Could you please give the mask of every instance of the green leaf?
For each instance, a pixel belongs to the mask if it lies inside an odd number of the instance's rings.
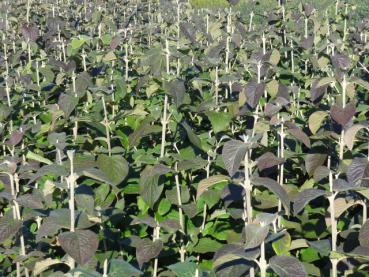
[[[117,259],[111,259],[109,267],[108,276],[113,277],[126,277],[139,276],[144,273],[137,269],[129,263],[123,260]]]
[[[213,260],[213,268],[222,267],[220,266],[224,264],[238,259],[244,259],[250,261],[251,261],[257,258],[260,254],[260,248],[246,249],[243,248],[245,247],[241,244],[225,244],[219,249],[217,251],[214,255]]]
[[[179,277],[191,277],[195,276],[197,265],[196,267],[196,263],[187,261],[183,262],[179,262],[175,264],[168,266],[169,269],[175,273]]]
[[[319,252],[322,256],[327,257],[328,257],[331,252],[331,243],[330,239],[321,239],[323,240],[312,241],[308,241],[308,245],[309,245]]]
[[[117,185],[121,183],[127,176],[129,171],[129,167],[128,163],[123,156],[117,156],[99,155],[97,160],[97,164],[98,166],[105,175],[111,180],[113,184]]]
[[[90,214],[94,214],[94,196],[93,189],[89,186],[83,184],[78,186],[75,190],[75,200],[79,209],[81,210],[85,210],[86,212]]]
[[[310,115],[308,122],[309,120],[309,128],[312,133],[312,134],[316,134],[317,130],[318,131],[322,124],[325,118],[328,114],[326,111],[317,111]]]
[[[26,155],[26,158],[50,165],[54,163],[48,159],[41,156],[37,154],[30,151],[28,151]]]
[[[206,238],[201,238],[198,243],[192,250],[193,251],[197,253],[203,254],[216,251],[223,246],[222,245],[222,244],[215,240],[205,237]]]
[[[66,119],[68,119],[71,114],[75,109],[79,101],[80,100],[76,97],[68,94],[61,94],[59,98],[58,104],[60,108],[64,113]]]
[[[229,113],[221,112],[216,112],[210,111],[206,113],[212,125],[214,132],[217,133],[221,132],[228,129],[229,128],[229,124],[232,118],[230,114]]]
[[[258,224],[247,224],[245,228],[246,237],[245,246],[246,249],[252,249],[258,247],[266,238],[269,232],[269,226],[261,226]]]
[[[311,201],[317,198],[326,194],[326,191],[318,189],[312,188],[308,189],[307,189],[300,192],[296,195],[293,201],[293,211],[295,215],[296,215],[303,210],[306,205]]]
[[[362,87],[368,91],[369,91],[369,82],[365,81],[364,80],[357,77],[353,77],[352,80],[353,82]]]
[[[312,248],[308,247],[310,248],[301,249],[300,255],[301,253],[301,260],[308,263],[312,263],[320,259],[318,252],[313,248]]]
[[[198,186],[197,190],[197,194],[196,198],[198,199],[207,189],[217,184],[227,181],[229,181],[229,177],[228,177],[224,175],[214,175],[216,176],[212,176],[206,179],[201,180]]]
[[[140,194],[144,201],[152,208],[159,198],[163,190],[163,185],[159,183],[159,177],[171,171],[169,168],[161,164],[158,164],[153,166],[148,165],[141,173],[140,182]]]
[[[95,271],[91,269],[79,268],[75,268],[69,272],[72,276],[85,277],[102,277],[102,275],[98,272]]]
[[[188,124],[188,123],[185,122],[181,123],[181,124],[185,130],[187,134],[187,136],[190,142],[195,146],[200,149],[202,149],[201,141],[200,138],[199,138]]]
[[[362,129],[367,128],[367,130],[369,126],[368,122],[361,122],[363,123],[353,125],[344,132],[344,141],[348,148],[352,151],[354,143],[355,138],[357,133]]]
[[[70,43],[73,50],[76,50],[80,48],[86,41],[86,40],[82,38],[78,39],[79,38],[74,38],[70,41],[72,42]]]
[[[117,59],[116,54],[115,56],[114,51],[112,51],[108,52],[103,58],[103,61],[106,62],[110,62]]]
[[[161,200],[158,207],[158,212],[160,215],[164,215],[170,211],[171,207],[171,203],[167,198],[166,200],[165,198]]]
[[[273,49],[272,53],[271,53],[269,61],[271,64],[276,66],[279,62],[280,60],[280,56],[281,58],[279,51],[277,49]]]
[[[63,262],[58,259],[55,259],[47,258],[36,262],[33,268],[33,273],[32,271],[33,276],[36,276],[48,269],[49,267],[54,265],[57,264],[63,264]]]
[[[177,108],[182,105],[186,90],[185,85],[183,80],[175,79],[168,82],[164,83],[164,88],[166,92],[172,96],[175,104]]]
[[[284,255],[288,256],[289,254],[290,249],[291,245],[291,237],[289,233],[287,231],[281,238],[273,242],[272,245],[273,249],[277,255]]]
[[[336,81],[337,80],[333,77],[326,77],[319,79],[319,80],[316,86],[318,88],[323,86],[328,85]]]
[[[290,208],[290,200],[288,195],[285,189],[273,179],[264,177],[256,177],[251,180],[254,185],[258,186],[262,186],[268,189],[278,196],[278,197],[281,201],[287,214],[289,214]]]
[[[134,132],[130,134],[128,138],[129,140],[129,145],[130,147],[134,147],[138,146],[139,142],[140,142],[141,138],[150,133],[147,131],[150,130],[150,125],[153,120],[154,120],[151,116],[147,117],[143,120],[138,128],[136,128]]]

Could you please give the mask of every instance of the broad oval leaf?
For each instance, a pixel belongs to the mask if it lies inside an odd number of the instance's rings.
[[[290,276],[299,277],[307,277],[308,275],[305,270],[305,269],[301,263],[297,258],[290,256],[273,256],[270,260],[270,266],[273,270],[275,272],[281,277],[292,277]]]
[[[160,176],[165,174],[171,171],[169,168],[161,164],[159,164],[152,166],[148,165],[141,173],[140,180],[140,195],[148,205],[152,208],[156,202],[159,198],[163,190],[163,185],[159,184],[159,180]]]
[[[118,156],[99,155],[97,159],[97,164],[101,171],[110,179],[113,184],[117,185],[121,183],[126,177],[127,176],[129,171],[129,167],[128,163],[123,156]]]
[[[190,142],[195,146],[201,150],[202,148],[201,141],[200,139],[195,133],[187,122],[186,122],[181,123],[181,124],[185,130],[187,134],[187,136]]]
[[[309,137],[300,129],[298,128],[291,128],[287,130],[290,135],[291,135],[299,141],[303,143],[306,147],[310,148],[311,146]]]
[[[179,277],[186,277],[195,276],[197,267],[196,263],[188,261],[183,261],[185,262],[179,262],[175,264],[168,266],[169,269],[175,273]]]
[[[290,250],[291,244],[291,237],[289,233],[287,232],[283,234],[283,236],[272,243],[272,247],[276,254],[279,255],[288,255]]]
[[[354,158],[349,166],[348,165],[347,174],[346,172],[348,182],[349,182],[354,185],[358,185],[366,187],[369,186],[369,180],[366,178],[369,178],[369,161],[365,158]],[[361,180],[365,178],[367,179],[363,180]]]
[[[369,220],[367,220],[362,226],[359,233],[359,239],[360,245],[365,247],[369,247]]]
[[[245,250],[244,245],[238,244],[225,244],[219,249],[218,249],[214,255],[213,260],[213,268],[221,267],[224,264],[237,259],[244,259],[250,261],[257,258],[260,254],[260,248],[246,249]]]
[[[24,24],[21,29],[21,31],[25,39],[31,41],[36,41],[36,40],[38,37],[38,33],[39,31],[37,26],[33,24]]]
[[[66,119],[68,119],[72,113],[75,109],[78,104],[79,98],[68,94],[61,94],[58,101],[58,104],[60,108],[64,113]]]
[[[58,237],[60,244],[64,251],[77,261],[78,263],[83,264],[87,263],[95,254],[98,248],[99,244],[99,240],[96,234],[89,230],[77,230],[74,232],[67,232],[61,233]]]
[[[245,228],[246,239],[245,244],[245,249],[252,249],[258,247],[266,238],[269,232],[269,226],[261,226],[258,224],[247,224]]]
[[[326,191],[318,189],[310,188],[312,189],[307,189],[300,192],[296,195],[293,201],[293,211],[295,215],[296,215],[303,210],[306,205],[311,201],[317,198],[326,194]]]
[[[0,243],[2,243],[6,240],[10,238],[16,234],[21,227],[22,225],[22,221],[18,220],[16,220],[7,216],[6,216],[0,219]]]
[[[231,177],[237,172],[241,163],[241,162],[245,157],[246,152],[248,149],[247,144],[241,141],[237,140],[230,140],[225,143],[222,150],[222,156],[225,166],[226,169]]]
[[[323,165],[327,157],[327,155],[325,154],[320,154],[315,153],[311,154],[307,154],[305,157],[305,165],[307,173],[311,176],[315,173],[314,172],[318,167]]]
[[[172,96],[175,104],[177,108],[182,105],[186,90],[184,81],[183,80],[175,79],[168,82],[164,83],[164,88],[167,93]]]
[[[136,249],[136,257],[140,268],[142,268],[143,264],[150,261],[152,259],[157,257],[160,253],[163,247],[163,241],[159,240],[152,241],[148,239],[143,239],[139,244],[139,245]]]
[[[337,104],[333,105],[331,108],[330,112],[332,119],[338,123],[343,126],[347,124],[352,118],[355,115],[356,111],[356,106],[354,102],[349,102],[344,108],[341,106]]]
[[[285,162],[285,159],[276,157],[272,152],[267,152],[265,153],[257,159],[257,166],[259,170],[263,170],[277,165],[281,164]]]
[[[309,122],[309,128],[312,133],[312,134],[316,134],[317,130],[318,131],[322,124],[325,118],[328,114],[327,112],[323,111],[317,111],[310,115],[308,122]]]
[[[251,80],[246,86],[245,92],[247,99],[247,103],[251,108],[255,108],[259,102],[259,100],[263,94],[265,89],[265,84],[263,83],[258,84],[255,80]]]
[[[288,195],[284,188],[274,180],[269,178],[263,177],[256,177],[251,180],[254,185],[258,186],[262,186],[268,189],[278,196],[277,197],[281,200],[281,201],[287,214],[289,214],[290,208],[290,200]]]
[[[343,54],[338,53],[334,53],[336,54],[332,56],[331,59],[333,67],[337,70],[343,70],[345,71],[349,69],[351,61],[349,57]]]
[[[356,135],[361,129],[369,127],[369,123],[367,122],[362,122],[364,123],[356,124],[345,130],[344,137],[344,141],[348,148],[352,151]]]
[[[27,207],[33,209],[42,209],[44,205],[43,204],[43,199],[40,193],[31,193],[33,194],[28,193],[20,196],[17,199],[17,201],[20,206]]]
[[[136,269],[136,268],[126,261],[119,259],[113,259],[110,261],[108,275],[111,277],[130,277],[139,275],[143,274],[140,270]]]
[[[353,190],[359,188],[359,186],[352,183],[350,183],[343,179],[338,178],[333,181],[333,190],[336,191],[342,191]]]
[[[206,113],[210,121],[212,126],[215,133],[218,133],[228,129],[229,128],[229,124],[231,120],[232,119],[230,114],[229,113],[221,112],[210,111]]]
[[[217,175],[204,179],[200,181],[197,190],[197,194],[196,198],[198,199],[208,188],[217,184],[225,181],[229,181],[229,177],[228,177],[224,175]]]
[[[10,137],[6,142],[5,140],[5,144],[9,145],[14,146],[18,145],[22,140],[23,138],[23,134],[24,136],[23,132],[17,131],[13,131],[10,136]]]

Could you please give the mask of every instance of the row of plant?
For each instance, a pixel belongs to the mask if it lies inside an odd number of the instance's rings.
[[[11,1],[0,2],[1,55],[0,118],[1,156],[0,161],[0,275],[9,276],[221,276],[367,276],[369,253],[369,223],[367,213],[369,167],[368,112],[368,18],[355,25],[349,19],[354,6],[340,0],[326,11],[317,12],[311,4],[302,4],[296,9],[287,9],[282,3],[256,24],[253,11],[246,17],[231,6],[224,10],[195,10],[185,1],[45,1],[41,0]]]

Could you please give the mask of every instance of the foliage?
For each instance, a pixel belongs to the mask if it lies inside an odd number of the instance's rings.
[[[368,19],[353,20],[354,5],[342,1],[326,6],[327,13],[308,3],[291,6],[284,4],[258,13],[256,3],[247,7],[253,11],[245,13],[229,6],[222,10],[196,10],[186,1],[39,1],[29,0],[0,2],[0,29],[1,35],[0,76],[0,276],[197,276],[367,276],[369,255],[369,222],[367,218],[367,202],[369,197],[368,76]],[[228,1],[234,6],[241,5],[238,1]],[[264,18],[256,22],[254,16]]]

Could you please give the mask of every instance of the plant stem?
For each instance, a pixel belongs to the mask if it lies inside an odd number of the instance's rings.
[[[253,10],[250,14],[250,18],[249,27],[248,31],[251,32],[252,28],[253,20],[254,13]]]
[[[70,230],[71,232],[75,232],[75,187],[74,164],[74,150],[68,150],[67,153],[70,163],[70,176],[66,179],[69,184],[69,195],[70,199],[69,199],[70,219]],[[69,264],[71,269],[75,269],[75,260],[71,257],[69,257]]]
[[[178,163],[176,163],[175,168],[176,172],[175,177],[176,186],[177,196],[178,207],[179,213],[179,222],[181,229],[182,232],[181,237],[181,243],[180,252],[181,262],[184,262],[185,258],[185,251],[183,239],[183,235],[185,234],[185,230],[184,223],[182,206],[181,193],[179,178],[178,165]]]
[[[225,70],[227,74],[229,71],[229,58],[230,50],[229,48],[230,38],[231,37],[227,36],[226,41],[226,49],[225,64]]]
[[[347,19],[348,5],[346,2],[345,4],[344,25],[343,40],[344,41],[346,40],[347,34]]]
[[[262,66],[261,61],[258,61],[257,66],[257,83],[260,84],[261,80],[261,68]]]
[[[266,277],[266,272],[268,265],[265,258],[265,244],[264,240],[261,244],[260,249],[261,252],[259,261],[260,275],[262,277]]]
[[[336,251],[337,243],[337,223],[335,215],[335,200],[336,194],[333,190],[333,177],[332,172],[330,167],[331,165],[331,158],[329,155],[328,159],[329,177],[329,183],[330,191],[331,195],[328,198],[330,206],[330,211],[331,231],[332,247],[332,251]],[[331,258],[330,260],[332,265],[332,277],[337,277],[337,265],[339,261],[339,260],[335,258]]]
[[[344,149],[344,129],[342,125],[342,127],[341,134],[339,142],[339,158],[342,162],[343,159]],[[344,74],[342,84],[342,107],[345,108],[346,102],[346,92],[347,84],[346,77]]]
[[[28,62],[31,62],[32,58],[31,47],[30,46],[30,42],[29,39],[27,44],[28,58]]]
[[[10,185],[11,187],[11,192],[13,199],[13,203],[12,207],[13,213],[13,219],[20,220],[21,220],[20,208],[17,202],[17,194],[19,191],[19,179],[17,173],[13,174],[9,174]],[[26,255],[24,237],[22,232],[21,231],[20,238],[20,244],[21,246],[20,253],[21,257]],[[17,277],[18,276],[22,276],[20,275],[21,267],[20,262],[16,262]],[[29,272],[27,268],[25,268],[25,274],[27,277],[29,276]]]
[[[31,0],[27,0],[27,12],[26,17],[27,23],[29,23],[29,19],[30,9]]]
[[[204,203],[203,212],[203,220],[200,229],[200,233],[202,233],[205,228],[206,223],[207,211],[207,207],[206,203]],[[208,157],[208,163],[206,169],[206,178],[209,178],[210,176],[210,172],[211,160],[209,154]],[[199,277],[199,272],[200,274],[198,267],[196,268],[195,277]],[[200,260],[200,256],[198,253],[197,258],[197,264],[198,266]]]
[[[280,135],[280,149],[279,154],[280,152],[280,158],[284,158],[284,136],[285,138],[284,131],[284,125],[283,120],[281,124]],[[283,162],[280,166],[279,179],[279,183],[282,187],[283,186],[284,174],[284,164]],[[278,202],[278,211],[279,213],[282,209],[282,204],[280,199]],[[279,214],[277,221],[277,225],[280,229],[281,225],[281,218]]]
[[[84,48],[82,50],[82,55],[81,53],[83,66],[85,73],[87,71],[86,62],[86,56]]]
[[[160,158],[163,158],[165,154],[166,134],[166,129],[168,121],[167,115],[168,105],[168,98],[167,94],[165,94],[163,112],[163,117],[161,122],[162,124],[161,148],[160,154]],[[166,41],[166,71],[169,76],[170,72],[170,63],[169,65],[170,60],[169,43],[167,38]],[[155,258],[154,262],[153,277],[157,277],[158,267],[158,258]],[[160,228],[159,226],[155,228],[154,237],[154,241],[160,238]]]
[[[247,224],[248,224],[252,223],[253,219],[253,210],[251,200],[252,202],[252,195],[251,197],[252,191],[252,187],[249,175],[250,174],[249,161],[249,151],[246,151],[246,153],[244,159],[244,172],[245,176],[244,185],[245,192],[244,203],[244,224],[246,229]],[[255,274],[255,270],[253,266],[250,269],[250,277],[253,277]],[[245,144],[247,141],[247,139],[245,139]]]
[[[165,93],[163,112],[163,117],[161,122],[162,124],[162,128],[161,145],[160,158],[163,158],[165,154],[166,135],[167,117],[168,101],[168,97]]]
[[[293,46],[293,42],[291,39],[290,43],[291,47],[291,70],[293,74],[295,72],[294,67],[294,53]]]
[[[128,50],[128,45],[127,43],[123,46],[125,46],[125,55],[124,59],[125,63],[125,80],[127,83],[129,71],[129,65]]]
[[[216,106],[218,106],[219,100],[219,81],[218,66],[216,66],[215,73],[215,100]]]
[[[244,183],[245,195],[245,203],[244,207],[246,208],[247,222],[244,223],[252,223],[252,216],[253,212],[251,203],[251,199],[252,187],[249,176],[249,153],[247,150],[245,155],[244,162],[245,166],[244,169],[245,179]]]
[[[108,155],[110,156],[112,155],[111,148],[111,142],[110,133],[108,117],[107,112],[104,96],[102,98],[103,109],[104,111],[104,123],[103,123],[105,127],[106,135],[107,144],[108,150]]]

